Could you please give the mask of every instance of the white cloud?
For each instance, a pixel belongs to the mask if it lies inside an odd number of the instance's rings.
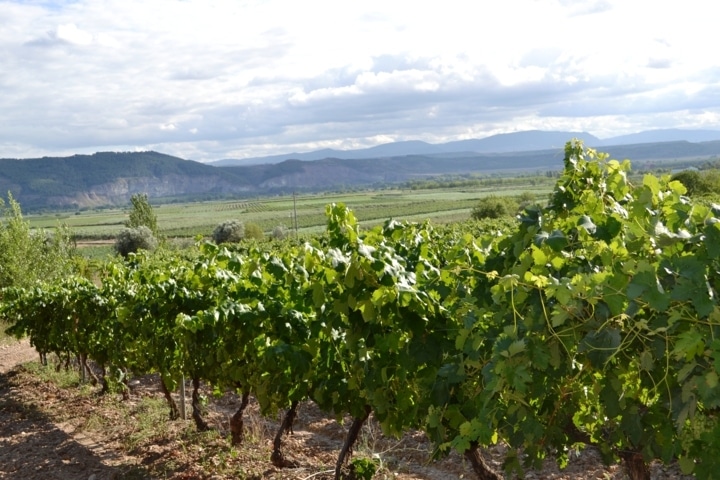
[[[201,160],[311,149],[321,146],[369,146],[385,140],[419,139],[437,142],[527,128],[587,130],[601,137],[676,123],[685,127],[720,128],[719,69],[706,47],[713,44],[714,18],[712,5],[702,0],[640,2],[613,0],[518,0],[492,3],[461,0],[407,3],[369,0],[363,2],[251,0],[152,0],[95,0],[28,2],[0,0],[3,17],[0,33],[0,112],[0,157],[62,154],[138,146]]]
[[[55,31],[49,32],[49,36],[58,40],[78,45],[87,45],[91,44],[93,40],[93,36],[89,33],[79,29],[75,24],[64,24],[58,26]]]

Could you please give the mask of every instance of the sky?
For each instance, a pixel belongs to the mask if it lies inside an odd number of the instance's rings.
[[[587,132],[601,138],[659,128],[720,129],[720,63],[716,7],[711,0],[450,0],[438,1],[416,0],[77,0],[0,1],[0,158],[27,158],[111,151],[156,151],[202,162],[331,148],[342,149],[363,148],[394,141],[415,140],[437,143],[533,129]]]

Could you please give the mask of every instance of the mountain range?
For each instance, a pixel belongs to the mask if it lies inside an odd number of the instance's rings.
[[[436,144],[419,141],[404,141],[388,143],[368,148],[349,150],[323,149],[304,153],[294,153],[239,159],[224,159],[209,163],[218,166],[229,166],[277,163],[287,160],[299,160],[308,161],[332,158],[348,160],[357,159],[379,158],[406,155],[428,155],[446,153],[495,153],[522,152],[551,149],[562,149],[567,141],[573,138],[581,139],[587,146],[595,148],[636,144],[681,141],[696,143],[720,140],[720,131],[711,130],[658,129],[631,134],[600,139],[587,132],[568,132],[536,130],[499,134],[479,139],[469,139]]]
[[[345,151],[329,150],[264,158],[262,163],[238,165],[228,161],[206,164],[154,152],[101,152],[90,155],[28,159],[0,159],[0,193],[11,192],[25,210],[85,208],[127,204],[131,195],[146,192],[153,201],[160,202],[236,198],[303,191],[323,191],[372,186],[383,186],[445,175],[454,175],[557,171],[561,169],[564,143],[573,138],[583,139],[588,146],[597,147],[618,159],[630,158],[635,166],[657,167],[663,162],[684,160],[697,163],[720,157],[720,132],[707,130],[659,130],[602,140],[582,132],[518,132],[474,140],[465,140],[436,145],[423,142],[398,142],[361,150]]]

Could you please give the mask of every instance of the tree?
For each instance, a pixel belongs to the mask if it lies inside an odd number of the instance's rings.
[[[688,195],[692,196],[696,194],[701,193],[702,187],[702,181],[700,173],[695,169],[688,169],[677,173],[672,176],[672,180],[680,181],[686,189]]]
[[[488,218],[495,219],[515,214],[519,206],[512,200],[513,199],[500,197],[494,195],[490,195],[481,199],[476,207],[471,211],[471,217],[476,220],[480,220]]]
[[[157,218],[152,206],[150,205],[147,193],[139,193],[131,196],[131,200],[132,208],[130,212],[128,220],[125,223],[125,227],[133,229],[142,226],[146,227],[151,231],[153,236],[157,237],[159,233],[157,222]]]
[[[19,204],[9,192],[7,204],[0,197],[0,218],[6,219],[0,225],[0,287],[16,286],[21,287],[29,286],[39,280],[50,280],[64,276],[72,271],[74,267],[75,250],[70,231],[66,226],[59,226],[53,235],[41,229],[33,231],[23,217]]]
[[[142,225],[135,228],[123,228],[116,238],[116,242],[114,246],[116,252],[126,258],[130,253],[134,253],[141,249],[152,251],[157,248],[158,242],[151,230],[146,226]]]
[[[238,242],[245,237],[245,226],[240,220],[228,220],[217,225],[212,234],[213,241],[217,244],[226,243],[233,243]]]

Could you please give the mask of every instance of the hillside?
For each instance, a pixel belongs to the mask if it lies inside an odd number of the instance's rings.
[[[144,192],[153,197],[167,197],[217,194],[240,193],[250,188],[246,181],[214,167],[154,152],[104,152],[91,155],[76,155],[69,157],[47,157],[23,160],[11,159],[0,159],[0,190],[4,193],[10,191],[25,209],[64,207],[87,207],[127,203],[132,194]]]
[[[107,152],[67,157],[27,159],[0,159],[0,191],[4,195],[9,190],[26,210],[65,208],[82,208],[111,205],[125,205],[133,193],[147,193],[153,200],[192,200],[250,196],[298,191],[328,191],[354,187],[393,184],[415,179],[450,174],[456,174],[559,170],[562,166],[563,151],[558,147],[544,150],[495,153],[456,152],[430,152],[423,154],[382,156],[373,158],[346,159],[328,158],[312,161],[293,160],[257,165],[219,167],[154,152]],[[630,158],[636,164],[660,162],[671,160],[716,158],[720,153],[720,141],[693,143],[685,141],[608,146],[601,149],[616,158]]]

